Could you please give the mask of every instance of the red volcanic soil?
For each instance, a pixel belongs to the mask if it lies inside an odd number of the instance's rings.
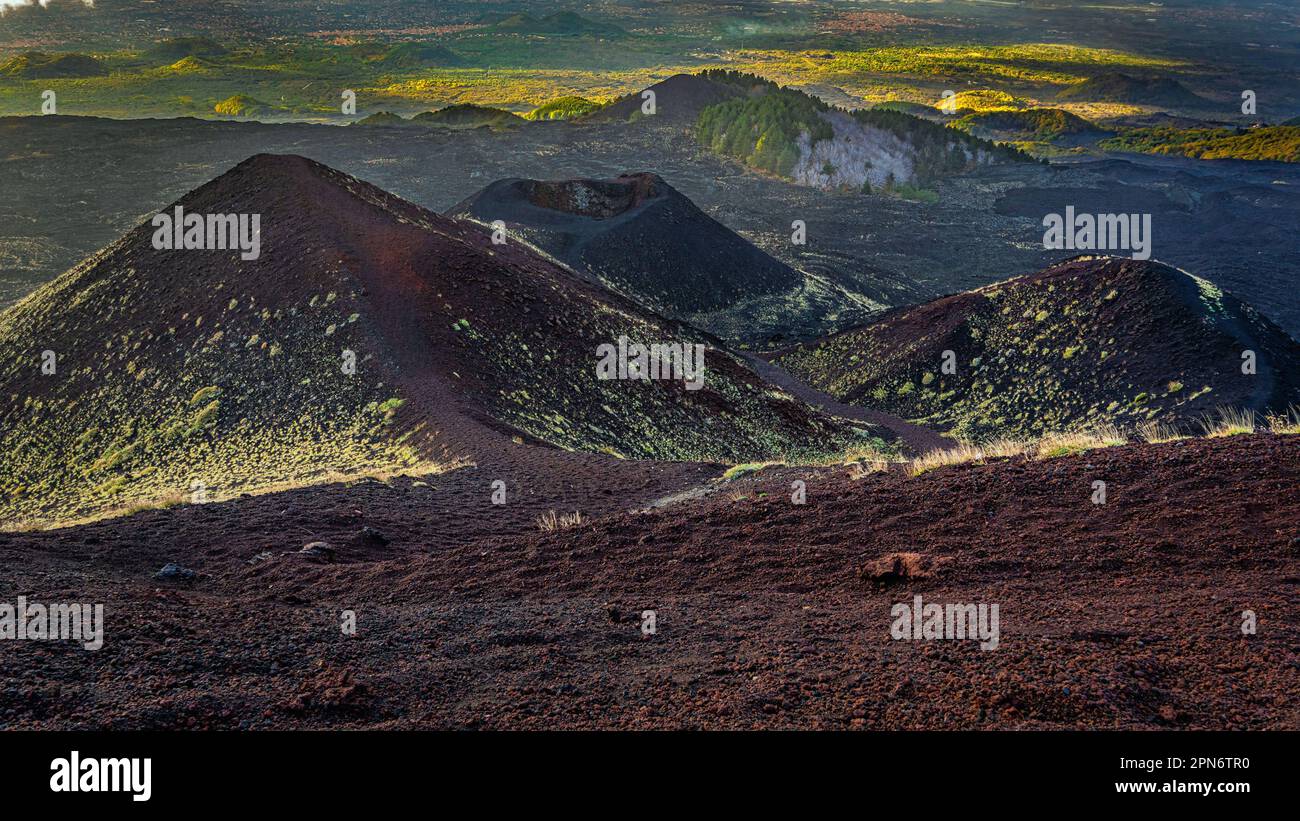
[[[0,641],[0,726],[8,728],[241,728],[302,727],[458,728],[1299,728],[1300,642],[1295,604],[1300,577],[1300,452],[1295,438],[1262,435],[1107,449],[1057,460],[952,466],[912,478],[895,472],[851,480],[844,470],[781,470],[730,483],[713,495],[644,513],[620,509],[638,491],[612,482],[594,521],[555,533],[532,530],[527,502],[492,508],[475,469],[434,478],[427,487],[399,479],[154,511],[65,531],[0,535],[0,574],[31,601],[96,601],[108,609],[104,648],[94,653],[64,642]],[[928,603],[999,604],[1000,647],[986,652],[973,641],[901,641],[890,639],[890,607],[919,595]],[[199,572],[190,584],[163,583],[151,574],[170,560]],[[319,538],[336,547],[334,559],[291,554]],[[342,609],[356,612],[358,634],[344,636],[338,626]],[[790,482],[807,481],[807,504],[791,504]],[[1257,634],[1241,634],[1243,610],[1257,614]],[[657,633],[642,635],[644,610],[656,611]],[[1095,480],[1107,482],[1107,503],[1091,502]]]

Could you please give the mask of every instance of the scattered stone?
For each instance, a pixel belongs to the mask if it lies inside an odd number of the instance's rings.
[[[892,553],[869,562],[862,568],[861,575],[864,582],[879,587],[883,587],[909,580],[925,579],[931,577],[940,563],[930,557],[913,552]]]
[[[299,554],[305,558],[311,559],[316,561],[329,562],[333,561],[336,556],[336,551],[328,542],[318,541],[306,544],[300,549]]]
[[[390,541],[390,539],[377,530],[367,525],[362,528],[355,538],[360,544],[380,547],[387,545]]]
[[[194,570],[180,566],[179,564],[170,561],[154,574],[155,578],[167,581],[182,581],[187,582],[192,581],[196,578],[197,574]]]

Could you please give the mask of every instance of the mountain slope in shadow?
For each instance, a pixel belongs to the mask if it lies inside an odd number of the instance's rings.
[[[451,216],[468,217],[487,223],[500,219],[533,244],[568,265],[656,309],[675,314],[706,312],[726,307],[741,298],[789,289],[800,283],[801,275],[708,216],[655,173],[632,173],[609,180],[580,179],[549,181],[516,178],[496,181],[448,211]]]

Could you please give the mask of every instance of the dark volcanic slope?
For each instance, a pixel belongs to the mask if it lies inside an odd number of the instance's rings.
[[[676,127],[693,126],[702,109],[746,94],[740,86],[716,81],[699,75],[676,74],[646,89],[655,93],[655,114],[643,121],[649,123],[669,125]],[[620,98],[584,119],[594,122],[623,121],[642,118],[645,99],[640,92]]]
[[[676,316],[722,309],[741,299],[787,290],[800,283],[802,276],[708,216],[656,174],[638,172],[607,180],[542,181],[527,179],[501,179],[451,209],[447,214],[488,223],[499,220],[553,257],[650,306]]]
[[[1161,264],[1115,258],[1082,257],[1031,275],[893,312],[873,324],[783,353],[776,360],[798,377],[848,403],[865,405],[977,439],[997,435],[1025,436],[1105,421],[1131,425],[1148,420],[1187,424],[1221,406],[1280,411],[1300,400],[1300,345],[1249,306],[1209,282]],[[1243,352],[1254,351],[1256,374],[1243,374]],[[945,350],[955,353],[956,374],[942,373]]]
[[[1136,77],[1119,73],[1108,73],[1092,78],[1063,90],[1057,95],[1059,99],[1086,101],[1093,100],[1168,107],[1197,109],[1215,105],[1212,101],[1196,95],[1178,82],[1168,78],[1154,78]]]
[[[459,130],[464,129],[486,128],[499,129],[522,125],[527,121],[507,110],[466,103],[452,105],[433,111],[422,112],[408,118],[391,112],[380,111],[355,121],[354,125],[369,127],[435,127]]]
[[[566,36],[589,35],[616,38],[627,36],[627,32],[615,24],[590,20],[570,11],[560,11],[538,18],[524,12],[509,15],[492,25],[492,30],[504,32],[515,32],[527,35],[559,35]]]
[[[695,329],[662,319],[542,258],[521,244],[498,246],[477,226],[437,216],[353,178],[301,157],[256,156],[179,200],[186,213],[260,214],[261,256],[246,261],[234,250],[155,250],[147,222],[0,316],[0,500],[5,518],[65,516],[96,512],[138,499],[167,499],[200,482],[215,496],[363,471],[466,459],[482,465],[527,459],[539,443],[630,457],[729,462],[813,452],[845,441],[843,427],[762,382],[732,355],[709,349],[703,390],[687,391],[681,381],[597,381],[597,347],[625,335],[638,342],[712,342]],[[43,351],[56,357],[57,373],[42,374]],[[355,374],[342,368],[349,351],[355,355]]]
[[[161,511],[56,533],[0,535],[0,572],[33,601],[106,601],[106,645],[96,653],[58,642],[0,641],[0,728],[487,728],[1300,729],[1297,595],[1300,451],[1293,437],[1256,436],[1116,448],[1054,460],[943,468],[918,477],[878,474],[853,482],[842,473],[782,472],[737,500],[726,495],[649,514],[617,516],[558,533],[474,539],[445,532],[443,514],[462,501],[444,486],[405,489],[372,483]],[[890,607],[920,594],[926,603],[999,605],[999,647],[985,652],[971,641],[897,641],[890,638]],[[863,568],[898,551],[921,553],[926,576],[873,585]],[[340,562],[328,564],[284,553],[315,537],[340,545]],[[174,587],[150,577],[163,562],[175,560],[201,572],[193,587]],[[367,524],[393,538],[385,547],[350,541]],[[789,504],[789,481],[807,478],[807,505]],[[340,609],[355,610],[359,632],[349,637],[339,630]],[[1091,482],[1107,481],[1110,501],[1094,506]],[[641,613],[656,610],[656,634],[641,634]],[[1255,635],[1240,632],[1245,609],[1258,617]]]
[[[420,113],[411,118],[411,122],[415,124],[460,128],[470,128],[487,126],[494,127],[508,127],[524,124],[524,120],[511,112],[501,109],[466,103],[452,105],[433,111]]]
[[[61,79],[105,76],[109,73],[102,63],[92,57],[82,54],[50,54],[32,51],[12,57],[0,65],[0,74],[27,79]]]

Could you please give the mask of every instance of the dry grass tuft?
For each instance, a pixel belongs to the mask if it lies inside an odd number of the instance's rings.
[[[856,445],[845,450],[840,459],[841,463],[845,465],[860,462],[881,462],[896,461],[898,457],[869,445]]]
[[[1112,425],[1103,425],[1088,430],[1046,434],[1034,446],[1035,458],[1044,459],[1080,454],[1092,450],[1127,444],[1128,440],[1123,431]]]
[[[547,532],[552,532],[569,529],[581,525],[587,521],[583,515],[578,510],[570,514],[557,515],[556,511],[552,510],[538,517],[537,523],[540,530]]]
[[[753,473],[756,473],[770,467],[780,466],[784,466],[785,462],[775,461],[769,462],[758,462],[737,464],[729,468],[723,473],[721,477],[723,481],[731,481]]]
[[[905,461],[896,454],[884,451],[869,445],[857,445],[846,450],[841,456],[839,462],[850,469],[850,475],[852,479],[857,480],[871,474],[887,472],[893,464],[899,464]]]
[[[1208,418],[1202,422],[1207,438],[1219,438],[1254,433],[1256,429],[1256,414],[1250,410],[1230,408],[1219,408],[1217,418]]]
[[[1018,440],[1001,439],[981,444],[962,442],[955,448],[931,451],[913,460],[908,467],[910,475],[917,476],[934,469],[950,465],[973,463],[983,464],[991,459],[1012,457],[1025,455],[1032,450],[1033,444]]]
[[[916,476],[943,466],[972,463],[983,464],[993,459],[1003,458],[1026,457],[1045,459],[1078,454],[1097,449],[1127,444],[1127,436],[1118,428],[1109,424],[1082,431],[1050,433],[1035,441],[1001,439],[983,443],[962,442],[956,448],[932,451],[912,461],[909,466],[909,475]]]
[[[1147,421],[1139,424],[1136,429],[1137,436],[1148,444],[1159,444],[1183,440],[1189,438],[1175,426],[1167,423],[1152,421]]]
[[[917,476],[934,469],[945,466],[975,462],[980,463],[985,461],[984,453],[980,447],[972,443],[963,443],[958,446],[950,449],[930,451],[912,460],[908,469],[910,475]]]
[[[190,502],[190,493],[176,492],[158,498],[139,501],[133,503],[122,509],[111,511],[109,515],[118,516],[116,515],[128,516],[145,511],[166,509]]]
[[[1289,435],[1300,434],[1300,408],[1293,406],[1282,414],[1269,414],[1266,419],[1270,432],[1279,435]]]
[[[891,464],[891,461],[883,460],[861,461],[854,461],[848,464],[850,471],[850,478],[853,480],[860,480],[871,474],[888,472]]]

